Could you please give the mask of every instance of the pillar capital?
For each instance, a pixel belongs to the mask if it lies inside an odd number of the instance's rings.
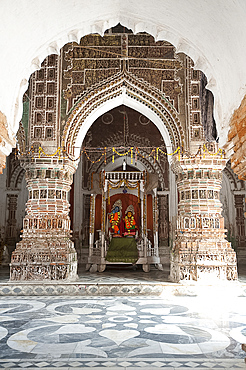
[[[26,171],[26,181],[38,179],[63,179],[67,181],[71,185],[73,181],[73,174],[75,173],[78,164],[77,161],[73,161],[66,157],[65,158],[53,157],[39,157],[30,155],[28,156],[19,156],[20,161],[21,165]]]
[[[177,175],[184,173],[189,173],[190,178],[191,178],[197,175],[200,176],[200,174],[197,174],[196,171],[200,172],[201,171],[207,171],[208,175],[210,174],[215,174],[216,171],[219,171],[220,175],[226,164],[228,160],[223,153],[216,143],[210,143],[209,149],[207,144],[202,145],[195,155],[190,155],[186,153],[182,153],[181,155],[176,155],[172,157],[172,161],[171,168],[173,172]]]

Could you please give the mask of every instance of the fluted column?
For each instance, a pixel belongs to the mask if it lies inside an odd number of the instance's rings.
[[[75,167],[74,163],[68,160],[61,160],[57,158],[33,158],[28,160],[24,165],[26,169],[26,179],[29,196],[26,206],[26,215],[23,221],[22,239],[16,246],[16,248],[12,255],[10,267],[10,280],[50,280],[73,279],[77,276],[77,255],[73,243],[70,238],[71,231],[70,230],[69,204],[68,197],[73,178]]]
[[[222,210],[222,206],[219,197],[222,179],[222,171],[226,164],[226,160],[220,153],[216,154],[216,145],[214,145],[211,152],[205,151],[193,157],[184,156],[180,158],[175,157],[172,164],[172,169],[176,175],[177,186],[178,190],[178,211],[176,237],[173,249],[171,252],[171,271],[170,276],[172,281],[189,280],[199,280],[203,278],[207,281],[215,278],[231,280],[237,279],[237,275],[236,254],[231,245],[225,238],[224,219],[221,214]]]

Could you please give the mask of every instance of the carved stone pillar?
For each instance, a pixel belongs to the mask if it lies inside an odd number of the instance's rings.
[[[203,278],[210,281],[214,278],[233,280],[237,279],[236,253],[231,247],[231,245],[225,238],[224,220],[221,214],[222,210],[219,194],[221,187],[222,175],[222,171],[226,164],[226,159],[222,158],[220,154],[216,154],[216,148],[214,145],[213,152],[206,151],[200,155],[189,157],[174,158],[172,168],[176,175],[179,200],[178,205],[178,211],[176,237],[171,255],[171,269],[170,276],[172,281],[189,280],[199,280]]]
[[[159,194],[158,197],[158,202],[159,218],[158,227],[159,249],[160,261],[162,265],[167,266],[168,266],[169,269],[170,259],[170,251],[168,243],[169,237],[169,230],[168,199],[168,195],[166,194]]]
[[[26,179],[29,196],[26,207],[26,215],[23,221],[23,229],[22,240],[16,245],[16,249],[12,254],[10,268],[10,280],[14,281],[19,280],[53,280],[74,279],[77,275],[77,255],[73,243],[70,239],[70,224],[68,195],[73,179],[73,174],[75,170],[74,163],[68,160],[61,160],[57,158],[32,158],[24,164],[26,171]]]
[[[235,194],[234,197],[236,213],[236,246],[238,262],[239,266],[242,265],[246,266],[246,246],[245,225],[245,216],[244,211],[245,195],[243,194]]]
[[[18,195],[16,194],[7,194],[8,206],[8,215],[6,231],[5,239],[7,243],[7,244],[14,245],[16,241],[17,236],[16,233],[16,223],[17,225],[16,214],[17,207]]]

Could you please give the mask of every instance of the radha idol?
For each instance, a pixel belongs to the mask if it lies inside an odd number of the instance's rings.
[[[135,213],[133,205],[129,205],[126,210],[125,212],[124,223],[125,232],[124,234],[125,236],[130,235],[135,235],[137,230],[137,227],[134,215]]]

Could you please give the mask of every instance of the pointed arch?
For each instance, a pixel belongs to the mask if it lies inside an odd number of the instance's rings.
[[[179,120],[177,111],[159,90],[154,88],[147,83],[137,78],[127,71],[122,71],[111,78],[89,89],[79,100],[71,112],[66,124],[63,132],[62,145],[70,155],[78,156],[83,140],[89,128],[97,118],[111,109],[121,105],[125,105],[138,111],[150,119],[158,128],[163,138],[167,148],[167,152],[170,153],[175,150],[180,146],[184,144],[185,137],[183,129]]]

